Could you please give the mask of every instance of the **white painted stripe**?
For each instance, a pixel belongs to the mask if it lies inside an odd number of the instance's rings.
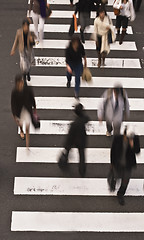
[[[74,98],[70,97],[35,97],[36,101],[37,109],[73,109],[73,107],[77,102]],[[84,106],[86,110],[97,110],[102,99],[100,98],[81,98],[80,101]],[[143,111],[144,109],[144,99],[142,98],[129,98],[130,108],[131,111]]]
[[[35,44],[35,48],[39,48],[54,49],[64,49],[68,46],[69,42],[68,40],[56,40],[52,39],[54,40],[43,40],[43,42],[36,45]],[[120,46],[118,41],[116,41],[116,42],[110,45],[111,50],[132,51],[136,51],[137,50],[135,42],[123,42],[122,46],[121,44]],[[85,41],[85,49],[90,50],[94,49],[94,50],[96,49],[96,45],[94,41]]]
[[[38,177],[40,178],[32,177],[15,177],[14,188],[14,194],[17,195],[60,195],[69,196],[67,195],[74,196],[115,196],[117,192],[110,192],[108,188],[107,179],[105,178],[44,178]],[[127,189],[126,194],[128,196],[144,196],[144,191],[143,187],[144,183],[144,179],[131,179]],[[119,183],[116,187],[116,190],[118,190],[120,186],[120,181]]]
[[[95,212],[91,213],[81,212],[34,212],[28,212],[24,211],[24,212],[13,211],[12,216],[11,231],[29,231],[52,232],[144,232],[144,213],[115,213],[109,212],[110,213],[103,212],[105,213]]]
[[[44,32],[49,32],[64,33],[68,33],[70,26],[69,24],[45,24],[44,27]],[[87,27],[85,31],[87,32],[85,33],[93,33],[94,31],[94,26],[92,25],[89,26],[91,27]],[[132,27],[130,26],[128,26],[127,31],[128,34],[133,34]],[[30,30],[33,31],[34,31],[34,26],[32,23],[30,26]],[[78,26],[78,32],[80,32],[80,26]]]
[[[66,5],[70,5],[70,1],[68,0],[60,0],[62,1],[58,0],[49,0],[49,2],[48,0],[49,4],[54,4],[59,5],[63,4]],[[114,0],[108,0],[108,4],[109,6],[113,5]],[[74,0],[73,2],[74,4],[78,2],[78,0]],[[28,0],[28,4],[30,4],[30,0]]]
[[[70,126],[71,121],[55,120],[41,120],[41,128],[37,130],[36,131],[32,125],[30,127],[30,134],[45,134],[56,135],[60,135],[58,134],[64,135],[68,133],[68,130]],[[89,135],[105,135],[106,131],[106,126],[105,122],[101,123],[101,124],[97,121],[90,121],[87,125],[86,127],[88,136]],[[139,135],[144,135],[144,122],[123,122],[121,129],[121,133],[123,133],[126,125],[129,126],[133,127],[135,133]],[[20,133],[19,129],[18,132],[19,133]],[[25,128],[24,131],[25,133]]]
[[[53,9],[52,14],[50,18],[72,18],[72,16],[74,13],[74,11],[64,11],[58,10],[54,10]],[[107,13],[110,17],[112,19],[116,19],[116,17],[113,12],[107,12]],[[94,19],[96,18],[96,12],[91,12],[91,18]],[[27,17],[29,17],[29,11],[27,11]],[[32,17],[32,13],[31,11],[30,17]]]
[[[141,67],[140,60],[135,58],[136,59],[122,58],[106,58],[106,62],[105,60],[106,66],[103,68],[121,68],[136,69],[140,69]],[[64,67],[66,66],[65,59],[64,57],[35,57],[35,66],[38,67]],[[97,58],[87,58],[87,63],[88,67],[92,67],[97,68]]]
[[[30,147],[28,151],[27,148],[22,147],[18,147],[17,150],[16,158],[16,162],[24,162],[31,163],[29,162],[38,163],[57,163],[58,157],[61,153],[63,150],[63,148],[34,148]],[[110,161],[110,149],[104,148],[89,148],[85,150],[86,154],[86,162],[89,163],[109,163]],[[79,161],[79,156],[77,150],[78,149],[73,149],[70,151],[69,158],[69,162],[72,163],[78,163]],[[140,159],[142,162],[143,164],[144,160],[143,161],[142,157]],[[141,153],[142,156],[144,156],[144,154],[142,155]],[[139,159],[138,162],[139,164]]]
[[[28,151],[27,148],[23,147],[18,147],[17,149],[16,158],[16,162],[35,163],[57,163],[58,157],[61,153],[63,150],[63,148],[57,148],[53,147],[51,148],[34,147],[30,147]],[[88,148],[85,150],[86,156],[86,161],[89,165],[89,163],[93,164],[100,163],[104,164],[105,163],[110,163],[110,149],[106,148]],[[72,148],[69,154],[69,163],[75,163],[73,164],[79,163],[79,157],[77,149]],[[141,149],[141,153],[138,155],[137,156],[137,163],[140,164],[144,164],[144,149]]]
[[[139,78],[117,77],[93,77],[92,83],[91,84],[87,84],[85,81],[81,81],[81,87],[93,87],[108,88],[113,87],[116,83],[120,83],[125,88],[138,88],[143,89],[144,87],[144,80],[143,78]],[[45,87],[43,86],[50,87],[65,87],[66,85],[66,76],[47,76],[35,75],[31,75],[31,81],[27,84],[34,86]],[[74,76],[72,79],[71,85],[74,87]]]

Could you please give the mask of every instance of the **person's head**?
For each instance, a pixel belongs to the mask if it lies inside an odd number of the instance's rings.
[[[22,26],[24,33],[28,33],[29,29],[29,27],[30,23],[28,19],[24,19],[22,23]]]
[[[74,111],[77,116],[82,116],[83,112],[83,105],[80,103],[76,105]]]
[[[78,49],[78,48],[80,44],[80,38],[76,35],[74,35],[71,40],[71,44],[73,48],[74,49]]]
[[[123,93],[123,89],[122,85],[116,85],[116,87],[115,85],[113,89],[115,97],[118,98],[119,95]]]
[[[98,11],[98,15],[101,19],[105,19],[104,18],[106,15],[106,9],[105,11],[104,7],[100,7]]]
[[[15,78],[15,87],[18,91],[22,91],[24,86],[24,83],[22,74],[17,74]]]
[[[135,135],[134,130],[132,126],[125,126],[124,133],[124,137],[129,139],[133,139]]]
[[[128,1],[129,0],[122,0],[122,3],[126,4]]]

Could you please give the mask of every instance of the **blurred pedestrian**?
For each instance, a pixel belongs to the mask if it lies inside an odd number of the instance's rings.
[[[22,28],[18,29],[16,35],[15,40],[10,54],[12,57],[15,53],[17,47],[19,48],[20,62],[20,68],[24,78],[24,82],[26,86],[26,78],[27,76],[27,80],[30,81],[30,71],[31,65],[34,60],[33,46],[35,45],[35,37],[34,33],[29,30],[29,24],[30,24],[28,19],[24,19],[22,23]]]
[[[131,20],[129,21],[134,21],[135,19],[135,13],[133,5],[133,1],[131,0],[115,0],[114,5],[113,3],[113,8],[121,10],[119,11],[119,15],[116,18],[116,24],[117,34],[118,38],[120,34],[120,29],[122,26],[122,33],[120,37],[119,44],[121,45],[123,42],[126,32],[128,25],[128,21]]]
[[[113,186],[110,185],[110,190],[114,191],[117,179],[121,178],[121,184],[119,189],[117,193],[118,200],[120,205],[124,205],[125,204],[124,197],[131,175],[132,169],[136,167],[136,154],[140,153],[140,147],[139,138],[138,136],[134,134],[134,132],[129,129],[126,128],[123,135],[115,136],[113,140],[111,151],[111,166],[113,173],[112,179],[111,182]],[[108,178],[108,182],[110,183],[109,180]]]
[[[143,0],[133,0],[133,4],[136,12],[138,12],[140,8],[142,1]]]
[[[23,124],[25,124],[26,128],[26,147],[29,147],[29,129],[31,120],[34,123],[33,112],[36,112],[36,105],[33,92],[31,87],[27,86],[24,85],[23,77],[21,74],[17,74],[15,78],[15,86],[12,92],[11,97],[11,108],[13,116],[17,124],[20,129],[20,135],[21,139],[24,139]]]
[[[79,20],[81,28],[80,29],[81,39],[84,44],[85,42],[84,33],[86,26],[87,28],[90,24],[90,17],[91,11],[95,9],[95,8],[94,4],[97,3],[98,0],[79,0],[76,4],[76,12],[80,13],[79,14]],[[70,0],[71,5],[73,5],[73,1]]]
[[[104,92],[102,96],[102,100],[99,106],[98,111],[98,118],[100,122],[104,120],[105,118],[106,122],[106,125],[107,129],[106,136],[111,136],[112,130],[114,134],[115,135],[119,135],[120,133],[121,124],[123,120],[124,116],[127,119],[129,116],[129,103],[126,91],[122,86],[118,85],[116,85],[113,89],[109,89]]]
[[[99,12],[98,16],[94,21],[94,34],[96,42],[96,48],[98,55],[98,62],[97,66],[100,67],[101,65],[105,66],[105,59],[108,54],[110,51],[110,44],[108,40],[108,33],[109,35],[110,33],[112,42],[116,41],[115,40],[115,36],[114,29],[112,21],[108,15],[107,14],[104,8],[102,7],[103,8],[99,8]]]
[[[79,98],[80,82],[80,78],[82,74],[83,70],[82,57],[84,60],[84,67],[88,66],[87,65],[87,62],[84,48],[78,36],[74,35],[71,40],[68,47],[66,49],[66,58],[67,76],[67,87],[70,88],[71,86],[71,81],[73,71],[75,74],[75,98],[77,99]]]
[[[32,10],[33,10],[32,15],[32,17],[34,25],[34,32],[36,36],[36,41],[38,44],[40,40],[40,44],[42,42],[44,33],[44,25],[46,17],[46,10],[47,4],[47,0],[30,0],[29,15],[30,17],[31,11]],[[39,22],[39,26],[38,28],[38,24]],[[39,29],[39,33],[38,35],[38,31]]]
[[[84,177],[86,173],[85,153],[85,149],[87,144],[87,138],[85,126],[88,121],[89,121],[89,117],[85,114],[83,109],[83,105],[79,103],[75,106],[75,110],[76,117],[74,121],[71,124],[66,140],[65,145],[65,149],[61,156],[59,160],[59,165],[61,168],[67,165],[69,153],[71,149],[71,148],[75,147],[78,149],[79,153],[79,172],[82,178],[83,177]]]

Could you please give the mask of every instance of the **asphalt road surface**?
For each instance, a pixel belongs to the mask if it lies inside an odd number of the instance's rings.
[[[50,19],[46,21],[45,30],[45,44],[43,49],[38,47],[35,49],[36,63],[31,72],[32,76],[31,84],[34,90],[42,127],[38,132],[31,131],[30,151],[25,150],[25,142],[21,140],[17,132],[17,128],[12,117],[10,107],[10,97],[15,75],[19,70],[19,56],[10,57],[10,52],[14,39],[16,31],[21,25],[22,20],[26,17],[28,8],[28,0],[0,0],[0,77],[1,81],[0,88],[0,174],[0,240],[62,240],[95,239],[102,240],[106,239],[117,240],[142,240],[144,236],[144,194],[143,190],[144,174],[144,160],[143,156],[144,140],[143,126],[144,116],[144,43],[144,32],[143,28],[144,16],[144,6],[143,2],[135,22],[129,24],[130,34],[127,35],[121,48],[118,44],[114,44],[106,62],[107,66],[100,70],[95,66],[97,58],[93,43],[85,43],[86,53],[93,78],[92,85],[81,85],[80,99],[84,104],[93,124],[89,128],[87,156],[87,173],[85,179],[81,179],[78,172],[78,159],[77,154],[74,150],[71,155],[68,171],[62,173],[57,164],[57,157],[62,148],[69,121],[75,118],[71,107],[75,101],[73,87],[67,90],[66,85],[64,59],[64,48],[69,38],[67,32],[64,32],[71,20],[71,15],[70,11],[74,10],[67,4],[62,4],[68,1],[58,0],[50,1],[53,14]],[[105,136],[105,125],[98,126],[95,104],[105,89],[112,86],[118,79],[127,90],[131,103],[131,113],[129,121],[134,125],[140,135],[140,140],[142,152],[138,159],[137,169],[133,172],[132,177],[126,198],[126,203],[123,207],[118,204],[116,197],[116,193],[110,194],[107,188],[106,180],[109,169],[109,150],[113,139]],[[110,4],[106,11],[114,18]],[[91,29],[87,29],[86,40],[89,40]],[[93,25],[93,18],[90,25]]]

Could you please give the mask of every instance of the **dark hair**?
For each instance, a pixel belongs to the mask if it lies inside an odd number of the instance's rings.
[[[117,95],[121,94],[123,97],[123,87],[120,85],[118,85],[113,88],[116,94]]]
[[[107,13],[106,10],[104,6],[100,6],[98,9],[97,14],[97,18],[99,15],[99,13],[104,12],[107,17]]]
[[[122,4],[124,1],[125,0],[122,0]],[[127,0],[126,0],[127,2],[129,1]]]
[[[71,44],[75,43],[73,42],[78,42],[80,45],[81,40],[80,42],[80,39],[78,35],[73,35],[71,39]]]
[[[28,19],[24,19],[22,22],[22,26],[24,26],[26,23],[28,27],[30,24],[29,20]]]
[[[76,114],[76,115],[81,116],[83,112],[83,105],[80,103],[76,105],[74,111]]]
[[[15,85],[18,85],[16,84],[20,82],[23,81],[23,75],[21,74],[17,74],[15,77]]]

